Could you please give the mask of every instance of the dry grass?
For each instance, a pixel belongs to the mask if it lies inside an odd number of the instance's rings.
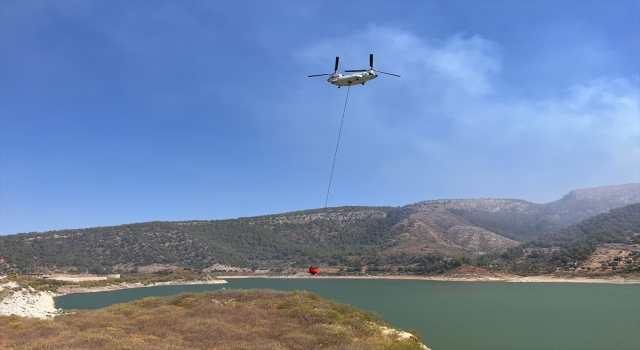
[[[187,293],[172,297],[161,298],[153,297],[97,310],[87,310],[61,316],[53,320],[26,319],[15,316],[0,317],[0,348],[7,349],[304,349],[420,349],[420,344],[415,339],[397,340],[383,335],[377,325],[388,325],[379,315],[327,300],[308,292],[279,292],[267,290],[230,290],[201,293]]]

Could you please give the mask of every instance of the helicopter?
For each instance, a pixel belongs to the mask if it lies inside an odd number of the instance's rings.
[[[378,73],[399,77],[401,75],[379,71],[374,71],[373,66],[373,60],[374,62],[373,54],[370,54],[370,69],[354,70],[345,70],[345,72],[359,72],[356,74],[344,75],[337,73],[339,62],[339,57],[336,57],[334,72],[332,73],[311,75],[307,77],[330,76],[327,80],[331,84],[335,85],[339,88],[342,86],[349,86],[359,84],[364,85],[368,81],[372,80],[378,77]]]

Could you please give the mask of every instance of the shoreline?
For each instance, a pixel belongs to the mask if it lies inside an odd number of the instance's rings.
[[[532,276],[523,277],[519,276],[495,274],[458,274],[442,276],[406,276],[392,275],[370,276],[334,276],[328,275],[324,276],[294,275],[237,275],[217,276],[216,280],[178,281],[159,282],[148,284],[123,282],[118,284],[96,287],[64,286],[59,288],[58,293],[28,291],[24,288],[0,300],[0,315],[15,315],[23,317],[31,317],[49,319],[61,314],[61,309],[56,309],[54,298],[70,294],[93,293],[129,289],[173,285],[192,285],[225,284],[227,279],[245,279],[254,278],[277,279],[346,279],[361,280],[365,279],[374,280],[415,280],[453,282],[501,282],[524,283],[586,283],[632,285],[640,284],[640,277],[623,278],[619,276],[598,278],[578,277]],[[8,282],[0,285],[0,289],[15,287],[14,283]]]
[[[228,283],[225,280],[218,279],[206,281],[202,280],[194,281],[173,281],[153,283],[148,285],[140,283],[129,283],[125,282],[108,286],[94,287],[62,286],[57,293],[51,292],[36,292],[32,289],[29,291],[23,288],[19,291],[15,291],[0,301],[0,316],[9,316],[14,315],[22,317],[30,317],[44,319],[51,319],[63,313],[61,309],[56,309],[54,298],[70,294],[88,293],[119,290],[169,285],[186,285],[219,284]],[[16,282],[8,282],[0,285],[0,290],[17,287]]]
[[[223,279],[216,279],[213,280],[179,281],[181,280],[162,282],[152,283],[147,285],[138,282],[134,283],[123,282],[121,283],[104,286],[96,287],[64,286],[59,288],[57,293],[54,293],[53,297],[57,297],[72,294],[90,293],[111,291],[127,289],[151,287],[173,285],[194,285],[217,284],[224,284],[229,282]]]
[[[499,282],[522,283],[585,283],[608,284],[640,284],[640,277],[627,278],[619,277],[608,277],[600,278],[578,277],[532,276],[491,275],[466,274],[458,275],[436,276],[399,276],[394,275],[366,276],[333,276],[329,275],[325,276],[283,275],[279,276],[273,275],[241,275],[235,276],[231,275],[217,276],[217,278],[226,279],[261,278],[286,279],[304,278],[311,279],[375,279],[398,280],[415,280],[436,281],[459,282]]]

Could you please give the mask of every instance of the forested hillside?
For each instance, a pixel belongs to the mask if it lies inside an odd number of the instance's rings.
[[[326,216],[321,209],[255,217],[225,220],[139,223],[118,226],[19,234],[0,237],[0,270],[5,271],[86,271],[93,272],[128,271],[154,264],[164,264],[200,270],[219,265],[276,271],[316,264],[356,271],[368,264],[383,270],[392,266],[429,272],[442,269],[446,257],[457,259],[472,258],[494,251],[501,251],[533,237],[537,237],[567,223],[572,223],[592,214],[640,201],[640,185],[633,184],[573,191],[561,200],[546,204],[536,204],[520,200],[497,199],[439,200],[421,202],[401,207],[344,207],[327,209]],[[560,244],[565,231],[543,236],[530,244]],[[593,241],[586,237],[584,242],[562,248],[579,250]]]
[[[624,264],[622,258],[613,260],[621,261],[620,266],[626,265],[631,270],[635,270],[637,258],[633,258],[640,249],[640,204],[634,204],[614,209],[607,213],[600,214],[550,233],[545,234],[518,246],[511,248],[500,254],[490,254],[481,259],[483,266],[491,264],[504,265],[509,269],[534,271],[539,270],[546,270],[550,271],[558,267],[578,267],[600,248],[609,243],[617,243],[620,255],[627,249],[628,263]]]
[[[321,211],[316,210],[286,214],[228,220],[173,222],[155,222],[85,229],[23,234],[0,237],[0,255],[5,261],[5,269],[13,267],[19,270],[38,267],[53,269],[76,267],[94,272],[110,271],[124,264],[139,266],[154,264],[172,264],[197,269],[204,269],[216,263],[249,268],[276,268],[298,263],[307,264],[311,258],[337,265],[344,257],[377,252],[392,245],[390,228],[401,218],[386,218],[386,213],[391,208],[371,208],[346,207],[331,209],[327,215],[322,235],[319,230],[322,219]]]

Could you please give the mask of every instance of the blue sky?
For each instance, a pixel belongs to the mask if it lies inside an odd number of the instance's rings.
[[[375,54],[377,69],[400,74],[402,78],[382,76],[366,85],[352,88],[328,206],[357,205],[403,205],[430,199],[457,198],[518,198],[540,203],[556,200],[573,189],[640,181],[640,1],[168,1],[4,1],[0,2],[0,234],[111,225],[158,220],[223,219],[323,207],[346,89],[338,89],[321,78],[308,79],[306,75],[332,72],[334,56],[341,56],[341,70],[367,68],[369,52]]]

